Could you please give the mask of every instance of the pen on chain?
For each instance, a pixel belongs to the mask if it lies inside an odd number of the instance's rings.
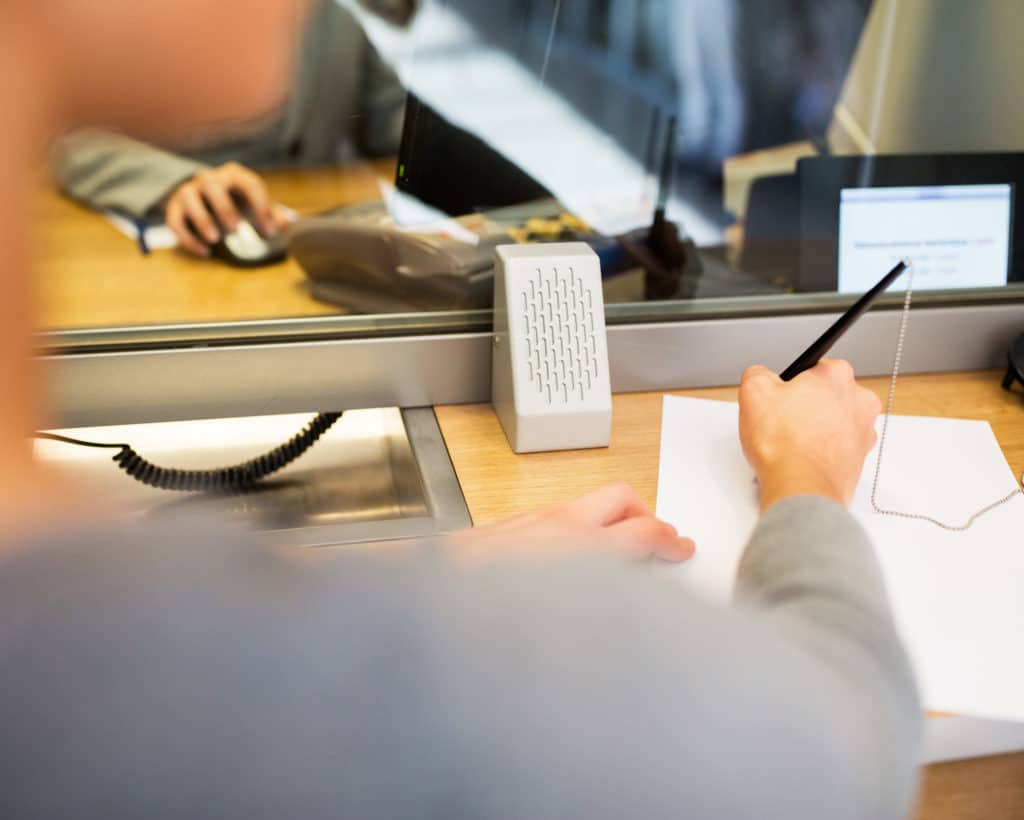
[[[903,259],[836,321],[780,374],[782,381],[790,381],[801,373],[814,367],[831,348],[874,302],[911,264],[909,260]],[[754,483],[758,482],[755,476]]]
[[[780,376],[783,381],[790,381],[801,373],[815,366],[820,360],[845,333],[876,300],[910,265],[910,260],[903,259],[866,293],[782,372]]]

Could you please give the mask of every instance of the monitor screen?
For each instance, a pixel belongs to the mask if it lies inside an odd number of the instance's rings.
[[[876,283],[882,274],[902,258],[909,258],[913,265],[914,289],[946,289],[1005,285],[1008,280],[1011,247],[1013,186],[1009,184],[980,184],[976,185],[938,185],[903,187],[843,188],[840,195],[838,281],[838,291],[844,293],[863,292]]]

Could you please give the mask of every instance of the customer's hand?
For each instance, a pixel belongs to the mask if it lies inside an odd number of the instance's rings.
[[[235,162],[230,162],[218,167],[204,169],[175,189],[165,203],[165,220],[183,248],[199,256],[210,256],[209,247],[220,240],[222,230],[230,232],[236,229],[242,216],[238,203],[243,201],[257,223],[253,226],[266,236],[272,236],[287,224],[286,211],[274,204],[264,181],[254,172]]]
[[[458,533],[449,540],[459,550],[473,555],[499,552],[543,556],[571,549],[589,548],[606,549],[628,557],[641,558],[653,556],[670,561],[684,561],[694,553],[694,541],[680,536],[673,526],[655,518],[639,496],[629,485],[620,482],[608,485],[574,500],[504,522]]]
[[[823,360],[816,366],[787,383],[766,368],[755,366],[744,371],[739,394],[740,410],[740,437],[745,455],[755,471],[760,485],[762,510],[788,496],[806,494],[820,495],[847,505],[851,501],[867,454],[876,441],[874,422],[881,409],[878,397],[855,382],[853,369],[847,361]]]

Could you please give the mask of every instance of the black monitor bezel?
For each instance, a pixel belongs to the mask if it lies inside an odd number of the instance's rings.
[[[1008,282],[1024,281],[1024,223],[1015,202],[1017,192],[1024,189],[1024,153],[992,153],[819,156],[803,158],[796,163],[800,193],[800,246],[797,290],[801,292],[836,291],[838,286],[839,225],[841,190],[848,188],[867,188],[952,185],[1011,184],[1011,227],[1008,272]]]

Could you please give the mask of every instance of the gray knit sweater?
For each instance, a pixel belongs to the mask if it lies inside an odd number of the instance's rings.
[[[694,599],[655,570],[595,555],[540,562],[452,563],[432,544],[377,558],[365,551],[325,550],[301,558],[280,555],[240,533],[215,532],[202,522],[44,538],[0,560],[0,818],[360,818],[782,818],[786,820],[904,817],[914,795],[921,716],[912,675],[893,626],[877,565],[865,533],[843,508],[808,496],[781,502],[763,516],[739,568],[736,608],[719,610]]]

